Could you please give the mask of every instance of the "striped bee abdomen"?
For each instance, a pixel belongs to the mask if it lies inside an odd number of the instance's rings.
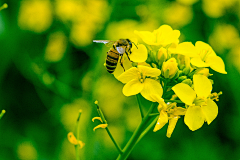
[[[107,70],[109,73],[113,73],[117,65],[119,57],[119,55],[118,51],[112,48],[112,49],[109,50],[107,54],[106,62],[106,66]]]

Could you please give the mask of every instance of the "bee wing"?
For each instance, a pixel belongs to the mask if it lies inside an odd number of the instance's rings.
[[[93,42],[98,43],[103,43],[108,47],[112,47],[113,45],[116,41],[104,40],[93,40]]]

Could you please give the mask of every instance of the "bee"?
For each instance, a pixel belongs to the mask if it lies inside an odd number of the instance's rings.
[[[100,43],[104,43],[106,46],[111,47],[109,51],[107,52],[106,65],[107,70],[109,73],[113,73],[115,70],[117,66],[118,62],[118,60],[124,71],[125,71],[125,69],[123,65],[122,58],[125,52],[128,58],[130,62],[131,61],[129,57],[130,53],[131,55],[132,42],[128,39],[120,39],[116,41],[102,40],[93,40],[93,42]],[[120,59],[119,61],[119,57],[121,57]]]

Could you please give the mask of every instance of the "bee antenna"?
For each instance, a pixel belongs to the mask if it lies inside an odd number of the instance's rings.
[[[137,45],[133,42],[132,42],[136,47],[138,49]]]

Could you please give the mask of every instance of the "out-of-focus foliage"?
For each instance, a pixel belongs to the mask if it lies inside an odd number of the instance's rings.
[[[135,97],[125,97],[122,93],[123,84],[119,82],[110,74],[106,70],[104,64],[108,48],[101,44],[93,44],[91,40],[116,40],[120,38],[137,38],[133,31],[152,31],[163,24],[167,24],[181,31],[181,40],[195,42],[199,40],[209,43],[226,64],[227,75],[214,74],[214,88],[222,90],[221,101],[218,102],[219,112],[218,116],[210,126],[204,125],[201,130],[192,132],[184,125],[183,120],[179,120],[178,124],[169,140],[165,135],[167,126],[155,133],[151,132],[136,146],[129,158],[134,159],[220,159],[240,159],[240,145],[240,102],[239,98],[240,92],[240,35],[240,0],[172,0],[146,1],[138,0],[134,1],[124,0],[24,0],[18,1],[12,0],[0,1],[0,5],[7,3],[9,8],[0,11],[0,43],[1,47],[0,60],[0,110],[7,110],[0,122],[0,159],[75,159],[75,147],[67,140],[67,134],[74,130],[79,109],[83,109],[80,124],[80,140],[86,144],[80,151],[80,157],[87,160],[96,159],[115,159],[118,153],[112,142],[104,130],[93,130],[97,123],[90,120],[98,114],[93,102],[97,99],[116,141],[122,146],[126,143],[139,123],[141,119],[137,106],[137,101]]]

